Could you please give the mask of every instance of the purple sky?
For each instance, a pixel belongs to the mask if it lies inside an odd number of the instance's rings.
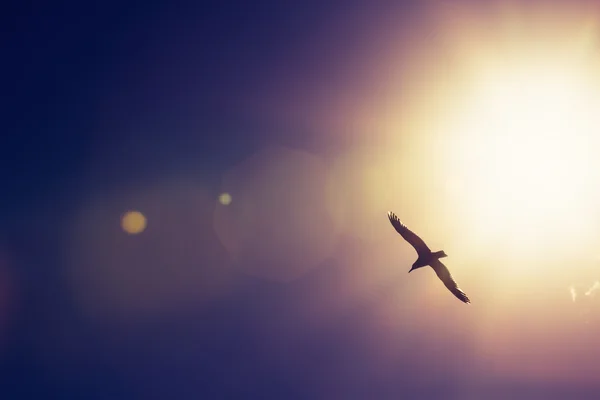
[[[1,398],[178,399],[592,399],[598,397],[599,349],[598,259],[570,242],[569,248],[545,244],[523,258],[509,252],[510,240],[467,231],[460,223],[471,204],[439,191],[448,181],[437,132],[452,108],[466,99],[453,85],[465,84],[468,92],[471,70],[459,68],[469,53],[455,41],[463,36],[471,40],[508,35],[508,23],[499,16],[503,9],[517,22],[510,34],[536,43],[535,34],[552,30],[559,15],[568,15],[567,33],[592,20],[592,2],[515,2],[505,9],[490,2],[399,2],[393,7],[367,2],[306,2],[293,5],[282,2],[247,4],[103,3],[100,8],[69,2],[28,7],[16,4],[4,16],[9,34],[3,73],[5,115],[0,147],[4,182],[0,243],[0,389]],[[406,274],[417,255],[393,230],[385,215],[391,208],[436,249],[445,249],[450,270],[474,304],[467,306],[454,299],[429,268]],[[140,210],[147,219],[147,229],[137,236],[123,233],[119,219],[128,210]],[[593,208],[585,244],[598,243]],[[231,204],[219,204],[219,194],[231,194]],[[506,40],[497,54],[508,54],[512,41]]]

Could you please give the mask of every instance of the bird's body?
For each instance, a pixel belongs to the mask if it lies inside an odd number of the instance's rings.
[[[454,280],[446,266],[439,259],[447,256],[444,250],[432,252],[422,239],[404,225],[394,213],[388,211],[388,217],[391,223],[398,233],[410,244],[417,250],[418,257],[409,271],[427,266],[431,266],[445,286],[460,300],[466,303],[471,303],[466,294],[460,289]]]

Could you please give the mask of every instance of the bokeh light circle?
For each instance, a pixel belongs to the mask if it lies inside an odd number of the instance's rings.
[[[223,205],[228,205],[231,203],[232,199],[231,195],[230,194],[225,192],[226,193],[221,193],[219,196],[219,203]]]
[[[147,225],[147,220],[145,216],[141,212],[137,211],[128,211],[121,217],[121,226],[123,230],[127,233],[132,235],[141,233],[146,229]]]

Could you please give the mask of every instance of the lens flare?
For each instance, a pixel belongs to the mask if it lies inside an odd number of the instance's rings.
[[[223,205],[228,205],[231,203],[232,199],[231,195],[230,194],[225,192],[219,195],[219,203]]]
[[[122,229],[127,233],[133,235],[138,234],[142,232],[146,229],[147,223],[146,217],[142,213],[138,211],[128,211],[122,216],[121,223]]]

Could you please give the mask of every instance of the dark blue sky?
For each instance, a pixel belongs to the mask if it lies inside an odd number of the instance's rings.
[[[261,75],[268,74],[270,61],[284,56],[290,45],[300,38],[305,27],[324,17],[319,8],[306,6],[289,9],[274,4],[250,5],[201,4],[201,5],[107,3],[97,7],[65,2],[55,4],[19,5],[3,15],[6,21],[3,72],[3,108],[5,112],[2,145],[6,191],[12,196],[3,198],[13,206],[45,203],[45,196],[51,197],[64,190],[76,190],[82,183],[81,168],[87,158],[111,148],[136,143],[159,150],[155,156],[158,163],[173,164],[179,158],[211,159],[207,164],[221,166],[228,155],[224,143],[232,144],[231,154],[238,155],[240,145],[228,137],[248,136],[239,132],[246,124],[239,110],[228,108],[228,98],[252,89]],[[186,143],[197,141],[193,155],[185,153]],[[193,139],[189,138],[191,129],[198,132]],[[220,135],[210,134],[218,129]]]
[[[326,156],[359,143],[374,143],[370,156],[377,161],[377,141],[336,132],[331,139],[309,122],[308,104],[328,112],[328,90],[350,102],[363,95],[368,105],[386,83],[373,84],[373,76],[389,72],[388,65],[367,65],[367,56],[377,60],[389,38],[387,27],[400,27],[408,44],[419,7],[404,1],[390,8],[365,2],[141,2],[98,2],[14,3],[2,12],[2,137],[0,141],[0,230],[0,278],[6,282],[0,312],[0,397],[4,399],[447,399],[533,399],[594,398],[597,389],[582,384],[518,379],[498,373],[496,361],[475,351],[471,342],[479,321],[459,308],[450,295],[434,305],[421,299],[442,285],[416,278],[409,285],[403,267],[387,275],[377,267],[413,262],[408,249],[399,260],[386,256],[374,259],[391,240],[383,243],[346,232],[335,241],[335,251],[301,276],[286,283],[263,279],[264,270],[292,270],[291,265],[266,265],[273,260],[254,253],[249,261],[227,257],[236,242],[224,243],[214,211],[223,176],[232,171],[258,171],[279,163],[281,154],[293,159],[293,149]],[[130,208],[141,208],[148,216],[149,230],[138,237],[126,237],[118,229],[119,214]],[[286,145],[289,149],[251,164],[239,164],[267,145]],[[320,209],[308,194],[299,200],[304,218]],[[278,212],[286,188],[259,210]],[[296,159],[319,172],[320,165],[304,154]],[[325,241],[328,221],[318,221],[318,241]],[[389,231],[384,217],[375,230]],[[373,278],[363,279],[364,268],[370,268]],[[430,316],[423,316],[425,305],[431,306]]]

